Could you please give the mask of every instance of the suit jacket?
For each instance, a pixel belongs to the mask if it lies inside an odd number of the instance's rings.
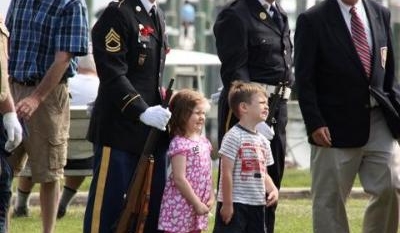
[[[394,70],[394,60],[390,27],[390,11],[373,1],[367,0],[362,1],[366,11],[371,31],[372,40],[371,77],[367,77],[351,38],[351,35],[346,25],[337,0],[326,0],[303,13],[298,16],[294,42],[295,46],[294,60],[299,102],[308,134],[320,127],[327,126],[330,130],[333,147],[359,147],[365,145],[369,137],[371,104],[370,99],[371,94],[377,101],[384,114],[386,121],[394,136],[398,138],[400,134],[399,101],[399,86],[395,83]],[[309,141],[313,143],[310,136]]]
[[[98,94],[91,118],[88,134],[88,139],[95,144],[104,145],[137,154],[141,153],[150,128],[137,119],[145,111],[148,106],[153,106],[161,103],[160,89],[162,84],[161,75],[163,71],[167,47],[165,32],[165,20],[162,12],[157,8],[158,21],[161,23],[159,28],[155,25],[142,4],[140,0],[127,0],[119,2],[111,2],[95,25],[92,31],[93,47],[93,53],[100,82]]]
[[[292,45],[290,41],[290,33],[287,15],[283,9],[277,3],[277,8],[281,12],[284,22],[284,28],[282,33],[278,28],[263,6],[256,0],[236,0],[225,7],[218,16],[214,25],[214,32],[216,40],[217,53],[222,63],[221,70],[221,76],[225,88],[229,89],[231,82],[237,80],[254,81],[272,85],[276,85],[280,82],[288,82],[288,86],[292,84],[294,79],[291,71],[292,63]]]

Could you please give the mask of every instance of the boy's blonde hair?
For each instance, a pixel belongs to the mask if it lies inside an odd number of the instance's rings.
[[[240,103],[244,102],[250,104],[253,95],[256,94],[260,93],[264,95],[268,98],[268,94],[265,88],[259,84],[258,83],[250,82],[238,81],[234,81],[231,85],[228,95],[228,100],[229,106],[235,116],[239,119],[240,117],[239,107]]]
[[[202,93],[189,89],[182,89],[173,95],[169,105],[169,108],[172,114],[171,118],[169,122],[170,126],[170,132],[173,136],[177,135],[184,136],[186,133],[186,124],[192,113],[194,108],[199,104],[206,104],[207,111],[209,110],[210,106],[207,100]]]

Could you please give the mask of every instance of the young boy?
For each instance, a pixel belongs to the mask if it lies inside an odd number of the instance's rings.
[[[278,191],[267,171],[267,166],[273,164],[273,160],[269,141],[256,130],[256,125],[261,122],[266,120],[268,113],[268,100],[266,90],[261,85],[254,83],[246,83],[239,81],[234,81],[228,95],[229,104],[230,108],[239,120],[238,124],[232,127],[224,136],[219,153],[221,157],[221,171],[219,185],[217,209],[214,231],[214,233],[229,233],[233,232],[262,233],[266,232],[264,213],[265,205],[270,206],[276,203],[278,199]]]

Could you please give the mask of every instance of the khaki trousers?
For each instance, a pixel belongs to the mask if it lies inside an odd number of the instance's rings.
[[[358,148],[329,148],[314,146],[311,149],[312,197],[313,229],[315,233],[346,233],[350,232],[345,208],[346,200],[352,188],[356,175],[358,174],[362,185],[365,192],[371,195],[370,199],[365,211],[362,233],[397,233],[398,223],[398,207],[394,184],[391,171],[391,162],[395,153],[396,143],[389,130],[380,109],[371,110],[371,123],[369,140],[365,146]]]

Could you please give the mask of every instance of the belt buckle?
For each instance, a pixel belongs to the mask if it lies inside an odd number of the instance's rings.
[[[270,94],[274,94],[279,95],[280,98],[284,100],[288,100],[291,92],[291,89],[287,86],[288,82],[287,81],[285,82],[279,82],[278,85],[274,86],[275,85],[269,85],[275,88],[274,92]],[[278,87],[278,91],[277,89]]]

